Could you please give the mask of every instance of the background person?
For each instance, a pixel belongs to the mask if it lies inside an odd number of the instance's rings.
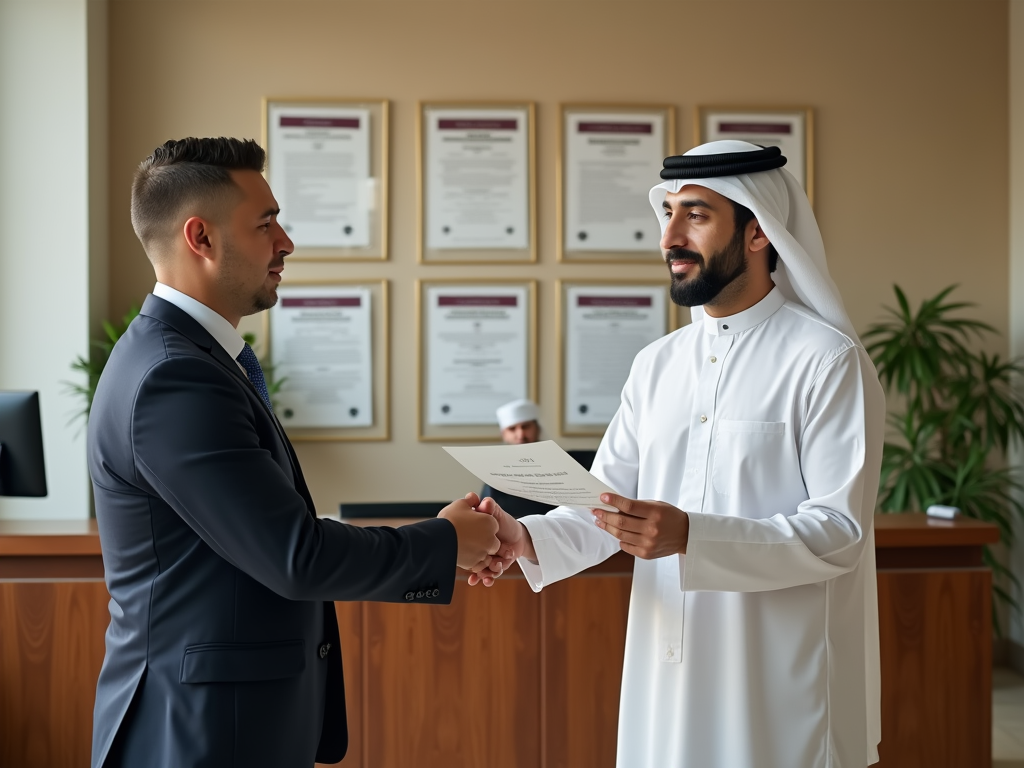
[[[519,445],[538,442],[540,438],[539,408],[533,401],[524,398],[512,401],[498,408],[496,414],[503,443],[511,445]],[[530,515],[544,514],[555,506],[511,495],[485,484],[480,493],[481,498],[491,497],[506,512],[514,518],[518,518]]]

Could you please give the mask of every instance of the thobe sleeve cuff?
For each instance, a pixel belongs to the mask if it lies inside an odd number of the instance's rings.
[[[686,555],[680,559],[680,587],[686,591],[759,592],[827,581],[848,572],[859,562],[859,558],[850,565],[835,565],[814,552],[802,536],[816,541],[815,537],[806,531],[808,514],[797,514],[790,518],[780,515],[758,520],[715,514],[690,514],[691,523]],[[817,515],[825,526],[837,527],[830,515]]]
[[[685,592],[687,588],[688,581],[692,582],[692,570],[698,558],[702,539],[704,535],[704,514],[689,513],[689,527],[686,554],[679,556],[679,571],[680,589]]]
[[[559,507],[543,515],[532,515],[519,519],[530,533],[537,556],[537,564],[521,558],[519,564],[532,589],[538,592],[545,586],[569,577],[606,559],[619,550],[618,540],[596,526],[590,510],[583,508]]]
[[[553,547],[549,535],[545,530],[545,519],[541,516],[528,516],[519,520],[529,532],[538,559],[536,563],[531,561],[524,557],[517,560],[528,584],[534,592],[540,592],[545,584],[543,563],[552,561]]]

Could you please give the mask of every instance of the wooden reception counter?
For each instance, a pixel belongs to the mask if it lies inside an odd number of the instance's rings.
[[[433,767],[611,768],[614,764],[618,697],[633,559],[621,553],[601,565],[534,595],[516,569],[488,590],[458,583],[452,605],[441,607],[370,603],[337,603],[345,665],[351,746],[343,766],[366,768]],[[946,523],[911,514],[875,517],[882,661],[882,768],[989,766],[991,742],[991,575],[982,562],[982,547],[999,539],[996,527],[966,519]],[[109,618],[95,522],[0,522],[0,768],[76,768],[88,766],[95,681],[103,655],[103,635]],[[358,521],[358,525],[399,524],[405,521]]]

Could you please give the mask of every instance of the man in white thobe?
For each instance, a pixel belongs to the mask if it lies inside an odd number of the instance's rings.
[[[663,224],[662,249],[671,271],[673,300],[692,307],[692,323],[650,345],[637,356],[593,465],[593,473],[620,494],[601,498],[619,513],[561,507],[541,516],[513,520],[489,501],[479,507],[499,517],[500,531],[535,592],[624,550],[637,556],[629,614],[619,718],[617,761],[618,768],[861,768],[876,761],[880,737],[878,645],[873,519],[883,442],[884,398],[873,366],[854,332],[826,266],[821,238],[808,201],[778,150],[729,140],[705,145],[665,161],[664,183],[651,190],[651,201]]]

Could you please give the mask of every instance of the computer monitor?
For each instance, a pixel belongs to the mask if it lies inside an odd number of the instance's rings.
[[[0,496],[42,497],[47,495],[39,400],[38,392],[0,391]]]

